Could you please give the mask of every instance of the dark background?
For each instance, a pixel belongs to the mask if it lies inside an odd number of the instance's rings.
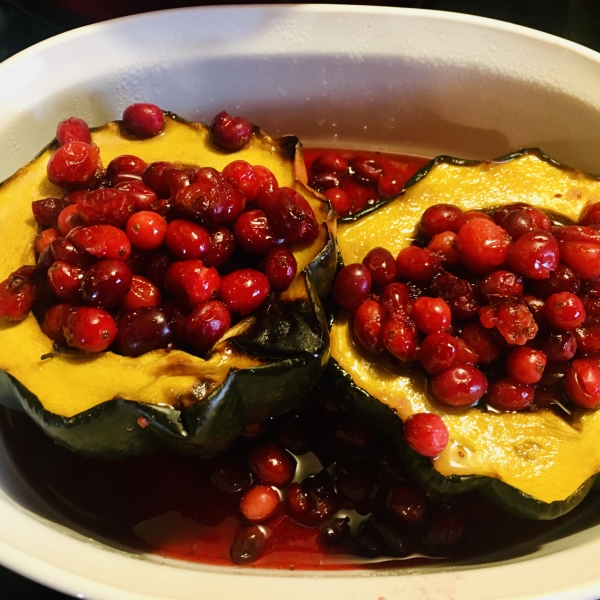
[[[116,17],[161,9],[198,5],[197,1],[181,0],[0,0],[0,61],[42,40],[73,28]],[[600,2],[596,0],[411,0],[403,2],[346,2],[329,1],[332,4],[369,4],[452,11],[493,18],[533,28],[562,37],[600,51]],[[43,587],[0,566],[0,600],[66,600],[68,596]],[[217,1],[210,4],[228,4]],[[243,0],[237,0],[235,4],[242,4]]]

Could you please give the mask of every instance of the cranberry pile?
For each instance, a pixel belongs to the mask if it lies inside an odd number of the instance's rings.
[[[58,124],[56,135],[59,146],[47,164],[47,178],[66,192],[60,197],[39,199],[32,203],[33,215],[40,229],[34,244],[38,263],[19,268],[0,284],[0,316],[11,321],[22,320],[32,309],[44,332],[59,346],[68,346],[84,352],[114,351],[122,355],[137,356],[157,348],[178,347],[201,355],[212,348],[235,321],[257,310],[272,292],[285,289],[296,276],[297,262],[289,247],[289,242],[315,240],[319,227],[309,202],[292,188],[280,187],[269,168],[234,159],[220,172],[211,167],[175,165],[167,161],[147,163],[135,155],[117,156],[104,168],[86,122],[73,117]],[[221,150],[232,152],[245,148],[253,136],[250,121],[221,112],[214,119],[210,128],[212,142]],[[165,125],[164,112],[153,104],[134,104],[125,109],[121,126],[125,134],[138,139],[161,135]]]
[[[600,203],[585,207],[577,225],[553,223],[546,213],[526,203],[513,203],[487,213],[478,211],[463,212],[457,206],[442,204],[429,207],[422,216],[416,241],[395,257],[383,247],[373,248],[360,263],[346,265],[339,273],[332,289],[337,303],[353,312],[353,332],[358,344],[373,355],[390,357],[403,363],[418,363],[429,377],[431,395],[443,406],[470,407],[479,403],[482,409],[500,411],[534,410],[552,405],[596,409],[600,404]],[[415,415],[420,426],[408,422],[405,434],[411,447],[428,456],[434,456],[442,450],[448,437],[442,420],[430,414]]]

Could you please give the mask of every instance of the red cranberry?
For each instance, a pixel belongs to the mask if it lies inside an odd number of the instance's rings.
[[[388,504],[390,511],[398,517],[404,522],[410,524],[415,524],[421,522],[427,512],[428,506],[428,498],[424,491],[419,488],[415,485],[407,484],[400,484],[392,487],[389,495]],[[426,413],[417,413],[420,414],[428,414]]]
[[[368,268],[358,262],[354,264],[346,265],[338,274],[335,280],[333,288],[333,295],[336,302],[341,306],[345,308],[352,309],[356,308],[369,297],[371,286],[371,276]]]
[[[377,184],[377,189],[378,193],[381,198],[390,198],[399,195],[403,187],[406,182],[406,178],[400,174],[394,173],[384,173],[378,181]]]
[[[448,368],[457,360],[459,341],[458,339],[446,333],[441,332],[428,335],[422,342],[419,351],[418,357],[419,361],[425,370],[430,373],[434,373],[442,371]]]
[[[457,235],[453,232],[447,231],[433,236],[428,244],[427,249],[438,258],[443,265],[451,265],[456,263],[460,258],[460,254],[458,250],[457,239]]]
[[[427,335],[434,333],[446,331],[451,326],[451,313],[450,308],[446,302],[440,298],[431,298],[423,296],[412,302],[411,317],[415,322],[418,329]]]
[[[537,336],[535,342],[536,347],[545,353],[549,361],[558,362],[567,361],[574,357],[577,350],[578,344],[576,337],[572,332],[560,332],[552,331],[550,332],[544,332]]]
[[[493,306],[486,306],[480,309],[479,316],[481,323],[488,329],[495,327],[509,344],[523,345],[534,338],[538,331],[538,326],[533,315],[525,302],[510,299],[504,300]]]
[[[419,225],[422,232],[429,237],[448,231],[458,233],[459,228],[458,225],[459,219],[463,213],[461,209],[453,205],[447,204],[436,204],[426,209],[422,217]]]
[[[432,379],[431,388],[434,395],[437,399],[448,405],[458,407],[468,407],[474,405],[487,392],[488,384],[486,376],[478,369],[472,365],[456,362],[453,365],[444,371],[434,374]]]
[[[143,307],[131,312],[127,313],[118,321],[118,330],[115,341],[115,345],[118,352],[123,355],[135,357],[157,349],[166,348],[171,341],[172,335],[170,323],[163,311],[154,307]]]
[[[574,332],[577,342],[577,348],[579,352],[583,354],[594,353],[600,351],[600,322],[596,321],[588,321]]]
[[[159,198],[166,198],[170,196],[170,188],[165,178],[165,173],[170,170],[176,168],[176,166],[169,162],[161,161],[157,161],[149,164],[143,172],[142,177],[143,183],[150,188],[157,194]]]
[[[210,247],[203,257],[204,266],[219,268],[225,265],[231,257],[235,249],[235,239],[233,233],[225,227],[219,227],[211,232],[210,237]]]
[[[120,302],[119,307],[122,312],[132,312],[141,308],[148,307],[158,308],[162,303],[162,297],[160,291],[157,286],[148,279],[139,275],[133,275],[130,287]]]
[[[168,227],[166,219],[158,214],[151,211],[141,211],[134,214],[128,219],[125,229],[127,235],[133,246],[145,250],[157,250],[164,242]]]
[[[152,189],[140,181],[126,181],[121,183],[117,183],[114,189],[122,191],[128,194],[132,198],[135,203],[136,210],[143,211],[152,210],[152,207],[157,205],[158,201],[158,197]]]
[[[227,275],[222,278],[219,293],[220,298],[223,302],[230,310],[243,316],[255,311],[266,299],[269,293],[270,289],[269,281],[264,274],[252,269],[240,269]]]
[[[214,228],[224,223],[228,208],[228,190],[219,182],[215,183],[206,181],[201,181],[180,189],[175,196],[175,208],[178,214],[183,218],[192,220],[208,228]]]
[[[32,202],[32,212],[37,224],[43,229],[56,228],[59,215],[63,209],[70,205],[70,202],[64,198],[46,198]]]
[[[564,384],[568,394],[572,401],[583,408],[596,409],[600,404],[600,365],[597,360],[587,359],[577,359],[572,362],[564,380]]]
[[[261,267],[268,279],[272,290],[280,291],[288,287],[294,279],[297,271],[297,262],[292,252],[286,247],[276,247],[271,249],[261,263]]]
[[[62,237],[58,230],[54,228],[49,228],[51,229],[46,229],[39,233],[36,237],[34,245],[35,253],[39,256],[44,249],[48,248],[53,241]]]
[[[480,304],[476,296],[475,289],[471,283],[450,273],[444,273],[435,278],[432,284],[432,291],[445,300],[449,306],[452,314],[452,318],[456,320],[466,320],[475,315],[480,307]]]
[[[579,220],[579,224],[584,226],[596,224],[600,223],[600,203],[596,202],[588,205],[583,209],[580,215]]]
[[[508,204],[494,211],[493,216],[495,222],[499,224],[510,214],[515,211],[521,211],[527,214],[532,221],[534,228],[549,231],[551,228],[551,221],[545,213],[539,209],[529,204],[522,202],[518,202],[516,203]]]
[[[114,185],[130,181],[135,182],[139,182],[148,164],[137,156],[131,155],[120,155],[110,161],[106,169],[106,176],[110,185]]]
[[[330,202],[337,214],[342,216],[347,214],[351,210],[352,201],[347,192],[343,189],[336,188],[325,190],[324,195]]]
[[[66,302],[79,302],[81,299],[80,288],[84,275],[84,270],[72,264],[65,261],[57,260],[49,268],[47,274],[47,280],[51,289],[57,297]]]
[[[583,279],[595,279],[600,277],[600,232],[589,227],[575,226],[567,226],[553,229],[560,251],[561,260],[566,264]]]
[[[69,232],[78,227],[85,226],[86,224],[79,212],[78,207],[74,204],[65,207],[59,214],[57,220],[57,228],[63,236],[68,234]]]
[[[160,249],[151,255],[146,265],[145,274],[148,279],[155,285],[160,288],[164,287],[164,282],[166,274],[169,268],[175,261],[171,254],[165,249]],[[214,265],[209,265],[205,264],[205,266],[212,266]]]
[[[100,352],[105,350],[110,346],[114,339],[117,331],[116,324],[113,318],[109,313],[102,309],[94,307],[80,307],[73,308],[69,311],[65,319],[64,328],[64,332],[68,345],[86,352]]]
[[[281,243],[282,240],[275,234],[264,212],[260,210],[248,210],[241,214],[235,222],[233,226],[233,231],[235,242],[243,251],[249,254],[260,255],[266,254],[275,246]]]
[[[487,273],[503,265],[506,259],[511,240],[506,231],[488,219],[476,218],[465,223],[460,229],[457,235],[457,242],[461,260],[465,266],[475,273]]]
[[[267,520],[275,514],[280,502],[280,498],[278,493],[274,488],[264,485],[259,485],[251,488],[245,493],[240,502],[240,511],[244,518],[249,521],[255,523],[261,523]]]
[[[382,338],[382,324],[386,314],[385,309],[377,302],[373,300],[365,300],[357,309],[354,315],[354,331],[358,340],[365,348],[374,353],[380,353],[385,349]]]
[[[90,267],[83,277],[80,289],[82,298],[85,303],[102,308],[109,308],[115,306],[122,300],[129,289],[132,281],[132,273],[130,269],[124,262],[117,260],[101,260]]]
[[[534,384],[540,381],[547,363],[547,356],[540,350],[527,347],[521,347],[513,350],[508,354],[505,364],[509,378],[518,383],[523,384]]]
[[[457,338],[458,347],[456,356],[456,360],[459,362],[475,365],[479,363],[479,356],[477,352],[471,347],[461,338]]]
[[[312,208],[306,199],[293,189],[282,186],[273,196],[272,200],[263,207],[268,220],[276,234],[288,241],[303,240],[315,240],[318,234],[319,228]]]
[[[494,221],[490,215],[481,211],[475,210],[471,210],[463,213],[459,217],[457,221],[457,226],[459,231],[462,226],[466,223],[475,219],[482,219],[487,221],[493,223]]]
[[[409,296],[408,286],[403,283],[394,282],[385,286],[382,291],[380,298],[380,302],[389,315],[394,316],[405,316],[408,314]]]
[[[311,178],[308,183],[309,186],[318,192],[323,193],[328,190],[341,188],[342,184],[341,178],[332,173],[319,173],[314,175]]]
[[[521,237],[525,234],[538,228],[529,214],[523,210],[518,209],[508,213],[506,217],[498,224],[510,235],[513,240],[515,240]]]
[[[404,424],[404,437],[408,445],[414,450],[423,456],[434,457],[440,454],[445,448],[449,440],[449,432],[444,422],[440,416],[432,413],[417,413],[410,416]]]
[[[123,113],[123,118],[122,125],[126,132],[140,138],[149,138],[157,135],[163,131],[165,124],[165,120],[163,112],[158,106],[148,103],[134,103],[126,108]]]
[[[523,235],[510,246],[506,259],[508,265],[511,270],[532,279],[545,279],[549,277],[551,272],[559,265],[559,246],[553,235],[546,231],[537,230]]]
[[[478,286],[479,293],[489,302],[494,298],[498,298],[509,297],[518,298],[522,296],[524,291],[524,283],[522,277],[509,271],[499,270],[491,273],[481,280]]]
[[[98,180],[97,176],[102,167],[98,146],[79,141],[71,141],[60,147],[52,156],[48,162],[47,169],[47,176],[51,183],[66,189],[90,188],[95,186]]]
[[[563,263],[560,263],[555,270],[551,272],[549,278],[541,280],[530,281],[532,293],[539,298],[544,299],[548,298],[550,295],[561,292],[570,292],[574,294],[578,294],[581,287],[581,279],[575,272]]]
[[[354,173],[354,176],[368,182],[377,182],[383,174],[383,168],[380,163],[373,159],[358,156],[350,160],[350,167]]]
[[[503,411],[516,411],[523,410],[532,404],[534,397],[534,387],[530,385],[514,382],[506,379],[490,382],[486,399],[489,405],[498,410]]]
[[[234,564],[246,564],[254,562],[260,557],[265,543],[266,535],[262,529],[255,525],[243,527],[238,530],[230,550],[230,558]]]
[[[426,248],[420,248],[416,246],[408,246],[400,251],[396,259],[398,275],[412,281],[424,282],[430,281],[440,268],[439,259]]]
[[[9,321],[21,321],[28,315],[33,306],[35,298],[35,287],[28,278],[13,273],[7,279],[0,283],[0,317]]]
[[[271,443],[258,444],[248,453],[248,461],[250,466],[259,479],[264,484],[284,488],[290,483],[293,478],[296,466],[295,461],[287,452],[275,444]]]
[[[98,224],[106,224],[121,228],[125,225],[130,216],[136,211],[136,204],[133,198],[123,191],[112,188],[102,188],[91,191],[84,195],[77,198],[76,204],[78,212],[86,223],[91,225]]]
[[[187,317],[185,322],[186,336],[189,343],[194,350],[202,353],[211,349],[214,345],[228,330],[231,324],[231,316],[229,311],[223,303],[217,300],[211,300],[198,305],[192,311]]]
[[[230,163],[224,167],[222,174],[225,179],[235,183],[244,194],[247,201],[253,201],[261,190],[261,182],[253,166],[247,162],[242,160],[238,160]]]
[[[403,362],[408,362],[414,360],[416,356],[418,341],[418,334],[417,329],[413,321],[407,317],[393,316],[385,319],[382,325],[381,332],[381,339],[386,349],[395,357]]]
[[[246,118],[238,116],[233,118],[226,112],[222,111],[214,117],[210,126],[213,143],[222,149],[229,151],[238,151],[248,144],[252,137],[252,125]]]
[[[208,250],[210,246],[210,234],[205,228],[192,222],[180,219],[176,219],[168,223],[165,236],[165,242],[168,249],[176,258],[181,260],[202,258]]]
[[[395,259],[389,250],[381,247],[376,247],[369,251],[362,262],[369,270],[373,283],[384,286],[395,281],[397,274],[397,267]]]
[[[62,237],[59,237],[52,241],[50,245],[50,249],[53,256],[58,260],[66,261],[81,268],[86,269],[94,262],[94,258],[70,239]]]
[[[570,330],[574,329],[583,323],[586,318],[586,313],[582,301],[575,294],[568,292],[561,292],[556,294],[552,294],[546,301],[546,316],[550,324],[558,329],[565,330]]]
[[[54,342],[61,344],[66,344],[66,340],[63,329],[64,329],[65,318],[74,305],[70,303],[60,303],[53,306],[46,310],[44,315],[44,319],[42,323],[42,332],[46,335]]]
[[[316,173],[328,173],[326,172],[334,173],[338,175],[344,175],[348,170],[348,162],[339,152],[326,152],[316,157],[312,163],[312,170]]]
[[[254,169],[260,185],[260,190],[255,199],[255,203],[258,208],[262,210],[267,205],[271,202],[275,194],[279,188],[279,186],[275,176],[268,168],[261,165],[254,165]]]
[[[473,319],[465,324],[459,336],[478,356],[478,362],[484,365],[491,364],[500,357],[502,353],[502,349],[497,342],[492,332],[483,327],[479,320]]]
[[[61,146],[72,141],[77,141],[84,142],[88,144],[92,143],[91,133],[88,125],[83,119],[75,117],[71,117],[62,121],[57,125],[56,134],[57,143]]]
[[[217,269],[205,267],[201,261],[196,259],[177,261],[170,265],[165,275],[164,284],[166,290],[170,293],[180,302],[187,306],[192,307],[215,298],[219,289],[221,282]]]
[[[113,226],[109,225],[100,224],[82,227],[72,231],[69,235],[70,240],[81,249],[90,255],[98,259],[114,259],[123,261],[127,261],[131,254],[131,244],[125,232]]]

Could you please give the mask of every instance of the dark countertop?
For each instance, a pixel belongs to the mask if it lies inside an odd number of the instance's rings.
[[[77,0],[0,0],[0,61],[37,42],[67,30],[93,22],[143,11],[197,5],[197,2],[181,0],[107,0],[92,2]],[[541,30],[576,42],[600,51],[600,3],[593,0],[459,0],[416,0],[401,2],[356,2],[356,4],[378,4],[460,12],[498,19]],[[5,600],[67,600],[68,596],[42,586],[0,566],[0,599]],[[219,1],[210,4],[227,4]]]

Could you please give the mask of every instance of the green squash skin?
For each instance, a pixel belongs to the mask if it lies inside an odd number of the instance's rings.
[[[477,475],[469,476],[445,476],[434,469],[431,459],[420,455],[406,444],[402,432],[402,421],[391,408],[385,405],[355,384],[351,376],[332,357],[328,366],[326,377],[336,390],[336,396],[341,407],[356,419],[363,420],[390,438],[401,456],[409,473],[419,486],[432,495],[455,495],[476,491],[505,510],[521,517],[538,520],[551,520],[566,514],[581,502],[592,488],[600,490],[600,476],[593,475],[570,496],[564,500],[549,503],[543,502],[497,479]],[[437,156],[419,170],[408,180],[398,196],[386,199],[349,216],[338,219],[338,223],[352,223],[377,210],[402,195],[406,189],[423,179],[436,164],[445,163],[474,166],[485,162],[504,163],[527,154],[532,154],[558,168],[568,170],[572,169],[553,159],[538,148],[524,148],[502,156],[492,161],[462,159],[445,155]],[[338,252],[338,271],[345,266],[341,256]]]

